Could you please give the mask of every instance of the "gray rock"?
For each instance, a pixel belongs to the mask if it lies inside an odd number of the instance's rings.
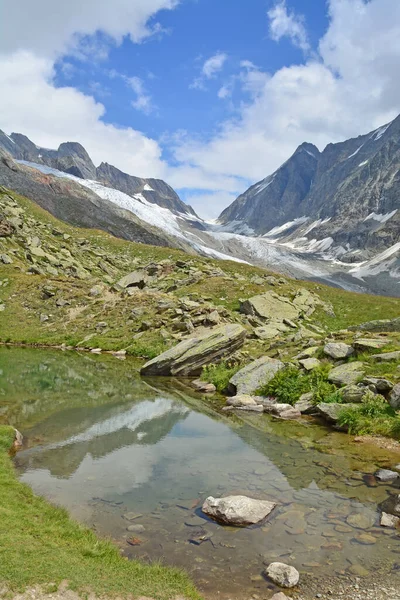
[[[382,482],[387,482],[392,481],[396,479],[400,476],[397,472],[386,469],[379,469],[375,474],[375,478]]]
[[[324,353],[328,356],[336,360],[347,358],[349,356],[354,353],[354,349],[347,344],[339,342],[328,342],[324,347]]]
[[[301,313],[301,309],[293,304],[288,298],[279,295],[272,291],[269,291],[265,293],[251,298],[243,302],[240,307],[240,312],[244,314],[251,315],[278,322],[283,322],[283,319],[289,319],[290,321],[297,320]]]
[[[363,377],[364,373],[363,369],[364,367],[363,363],[359,362],[353,362],[338,366],[331,370],[328,375],[328,381],[335,384],[335,385],[342,386],[354,384],[356,383]]]
[[[264,404],[264,412],[268,413],[283,419],[296,419],[301,416],[301,412],[297,408],[285,403],[274,403],[270,405]]]
[[[377,320],[364,323],[360,325],[348,327],[350,331],[365,331],[378,333],[381,332],[400,332],[400,317],[390,320],[389,319],[383,320]]]
[[[390,340],[382,339],[371,339],[365,338],[367,339],[358,338],[360,339],[355,340],[353,344],[354,348],[360,351],[365,351],[382,348],[390,342]]]
[[[395,361],[400,360],[400,351],[393,351],[395,352],[391,352],[379,354],[375,354],[371,356],[372,359],[377,362],[384,362]]]
[[[246,407],[253,407],[258,405],[259,404],[256,399],[249,395],[243,394],[241,394],[227,399],[227,404],[228,406],[245,408]]]
[[[364,397],[368,390],[364,387],[356,385],[347,385],[340,390],[342,398],[345,403],[361,403]]]
[[[380,525],[383,527],[395,528],[399,526],[400,524],[400,517],[383,512],[381,516]]]
[[[254,394],[259,387],[266,384],[272,379],[276,373],[284,367],[284,365],[281,361],[265,356],[251,363],[239,371],[230,379],[228,389],[230,394]]]
[[[310,371],[320,366],[322,364],[321,363],[318,359],[314,358],[305,358],[307,359],[303,359],[299,360],[299,362],[304,369],[308,371]]]
[[[200,374],[202,367],[238,350],[243,345],[246,335],[246,331],[240,324],[229,324],[218,327],[206,332],[199,336],[194,336],[184,340],[174,347],[168,350],[144,365],[141,370],[141,374],[149,376],[153,375],[162,376],[187,376]]]
[[[273,339],[281,335],[288,328],[279,324],[270,324],[272,325],[267,325],[260,327],[256,327],[254,330],[254,335],[259,339],[264,340],[268,340]]]
[[[315,414],[317,411],[316,407],[313,401],[313,392],[308,392],[310,393],[303,394],[298,401],[294,404],[294,408],[302,414]]]
[[[319,346],[312,346],[310,347],[305,349],[296,356],[295,358],[299,360],[302,359],[314,357],[317,352],[318,352],[319,348]]]
[[[204,393],[214,393],[216,392],[216,388],[214,384],[199,380],[194,380],[191,385],[198,391]]]
[[[0,257],[0,262],[2,262],[4,264],[12,264],[13,262],[12,258],[9,255],[5,254],[1,254]]]
[[[392,390],[394,386],[394,385],[391,381],[381,378],[367,377],[361,382],[364,384],[368,386],[369,385],[373,385],[379,393],[386,393]]]
[[[321,403],[316,406],[318,414],[326,420],[331,423],[336,424],[343,409],[352,406],[357,406],[357,404],[347,404],[345,405],[337,403]]]
[[[400,409],[400,384],[396,384],[393,388],[389,396],[388,400],[390,405],[393,409],[398,410]]]
[[[145,531],[145,527],[143,525],[139,524],[132,524],[134,525],[130,525],[127,527],[127,531],[137,533],[141,533]]]
[[[224,524],[238,526],[245,526],[255,524],[264,520],[273,510],[276,506],[275,502],[254,499],[244,496],[229,496],[221,498],[215,498],[211,496],[205,500],[202,508],[203,512],[215,520]]]
[[[148,284],[149,278],[145,270],[136,270],[120,279],[115,285],[116,288],[121,290],[132,287],[136,287],[142,289]]]
[[[298,584],[300,576],[298,571],[294,567],[284,564],[285,563],[274,562],[267,567],[265,571],[266,576],[275,584],[285,588],[293,588]]]

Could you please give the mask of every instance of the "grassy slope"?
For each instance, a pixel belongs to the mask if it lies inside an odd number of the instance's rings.
[[[163,599],[172,598],[179,595],[195,599],[200,597],[188,577],[178,569],[167,568],[160,565],[149,566],[122,558],[117,548],[110,542],[98,539],[94,533],[71,520],[65,510],[51,506],[48,502],[34,495],[30,488],[17,480],[8,452],[14,437],[13,428],[0,425],[0,580],[13,590],[21,589],[34,584],[59,584],[63,580],[68,580],[71,588],[81,591],[90,590],[97,594],[146,596]]]

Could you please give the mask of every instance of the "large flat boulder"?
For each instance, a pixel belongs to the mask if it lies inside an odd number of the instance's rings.
[[[302,312],[301,307],[294,305],[288,298],[279,295],[272,291],[271,291],[255,296],[243,302],[240,307],[240,312],[245,314],[259,317],[259,318],[274,322],[283,322],[284,319],[292,321],[296,321]]]
[[[344,386],[351,385],[356,383],[363,378],[364,374],[364,366],[362,362],[355,361],[353,362],[341,365],[331,370],[328,375],[328,380],[338,386]]]
[[[337,403],[321,403],[316,406],[317,414],[324,418],[328,422],[334,424],[338,422],[340,414],[345,408],[358,406],[355,404],[347,404],[345,405]]]
[[[268,501],[260,500],[238,495],[240,496],[229,496],[221,498],[208,497],[205,501],[202,508],[203,512],[220,523],[237,526],[242,526],[252,525],[260,522],[266,518],[272,511],[275,507],[276,503]]]
[[[280,369],[284,368],[284,364],[281,361],[265,356],[254,361],[239,371],[230,379],[228,389],[229,393],[234,394],[246,394],[250,395],[254,394],[259,387],[269,382]]]
[[[400,360],[400,351],[393,351],[395,352],[390,352],[378,354],[375,354],[371,356],[372,359],[377,362],[385,362],[396,361]]]
[[[145,364],[141,370],[141,374],[147,376],[188,376],[200,374],[202,367],[238,350],[243,345],[246,335],[246,331],[240,324],[229,324],[217,327],[200,335],[191,337],[184,340],[174,347],[168,350]]]
[[[141,269],[132,272],[122,278],[115,284],[115,288],[119,290],[126,289],[132,287],[136,287],[140,289],[144,288],[148,282],[149,278],[146,271]]]

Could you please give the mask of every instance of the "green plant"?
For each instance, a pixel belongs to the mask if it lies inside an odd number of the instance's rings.
[[[351,434],[370,435],[380,435],[400,439],[400,418],[382,396],[367,393],[362,403],[356,406],[344,406],[339,418],[338,422],[340,426],[346,427]]]
[[[280,402],[293,405],[297,402],[301,395],[310,391],[310,385],[309,378],[296,368],[297,367],[289,366],[276,373],[272,380],[265,385],[260,387],[257,391],[257,395],[264,396],[271,396],[275,398]]]
[[[238,371],[240,369],[240,365],[233,365],[227,362],[221,362],[217,364],[206,365],[203,369],[201,378],[206,381],[214,384],[218,391],[222,392],[228,387],[229,381]]]

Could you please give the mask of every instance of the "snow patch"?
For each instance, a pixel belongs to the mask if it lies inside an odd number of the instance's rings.
[[[400,241],[376,256],[370,260],[359,263],[348,271],[355,278],[363,280],[364,277],[378,275],[389,268],[397,259],[396,253],[400,251]]]
[[[373,137],[374,141],[378,141],[385,133],[392,123],[390,123],[381,127],[375,132]]]
[[[146,183],[143,189],[143,191],[150,191],[154,192],[155,191],[150,185]]]
[[[309,220],[309,217],[304,216],[295,219],[280,226],[275,227],[262,236],[268,238],[271,237],[275,237],[279,236],[284,232]]]
[[[381,223],[385,223],[397,213],[397,209],[396,209],[391,212],[385,214],[381,214],[373,212],[368,215],[364,220],[364,222],[369,220],[373,220],[377,221]]]
[[[346,160],[347,160],[357,155],[360,150],[361,150],[364,145],[363,143],[354,153],[349,156],[348,156]]]
[[[370,161],[366,160],[362,162],[357,166],[361,167],[367,164],[368,164],[368,162]]]

